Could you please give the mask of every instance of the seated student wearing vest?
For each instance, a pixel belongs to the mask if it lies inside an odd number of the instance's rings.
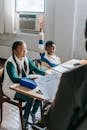
[[[51,69],[49,68],[54,67],[60,64],[61,63],[60,58],[56,56],[55,52],[56,50],[56,46],[54,42],[52,41],[47,41],[45,45],[45,52],[44,53],[40,53],[41,59],[41,68],[44,70]]]
[[[22,94],[16,92],[10,89],[9,90],[9,86],[13,85],[15,83],[20,83],[21,78],[26,77],[28,76],[30,71],[34,71],[34,72],[39,74],[44,75],[47,73],[37,68],[30,59],[26,56],[27,52],[27,47],[25,42],[23,41],[16,41],[13,43],[12,50],[12,56],[8,58],[8,59],[5,64],[4,72],[3,89],[4,94],[13,99],[19,100],[19,99],[24,102],[26,102],[24,113],[24,118],[25,130],[27,129],[27,127],[26,123],[28,120],[29,114],[32,106],[33,98],[26,96]],[[33,123],[35,120],[35,114],[37,111],[39,106],[40,106],[41,103],[42,102],[36,99],[34,104],[33,107],[31,114],[32,115]]]

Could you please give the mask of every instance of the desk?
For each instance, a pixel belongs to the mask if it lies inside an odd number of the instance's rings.
[[[44,96],[45,95],[39,94],[37,93],[37,89],[34,89],[32,90],[26,87],[22,86],[19,85],[19,84],[15,84],[11,86],[10,85],[10,89],[11,89],[17,92],[25,95],[28,96],[35,98],[42,101],[45,100],[46,100]],[[46,127],[42,128],[30,122],[26,122],[30,125],[34,127],[32,128],[35,128],[39,130],[46,130],[47,128]],[[42,105],[41,107],[41,115],[42,113]]]
[[[58,85],[60,81],[61,76],[63,72],[68,71],[71,69],[75,68],[76,66],[73,65],[76,63],[80,63],[80,60],[74,59],[72,59],[68,61],[63,63],[56,67],[53,67],[52,70],[53,71],[52,74],[51,74],[44,76],[40,77],[34,81],[38,82],[37,83],[37,87],[36,88],[32,90],[28,88],[18,85],[20,84],[15,84],[11,86],[10,85],[10,89],[11,89],[17,92],[31,97],[36,98],[39,100],[43,101],[44,100],[50,100],[48,99],[52,100],[55,95],[58,88]],[[38,94],[37,91],[40,90],[41,90],[43,94]]]
[[[15,84],[11,86],[10,85],[10,89],[11,89],[19,93],[23,94],[27,96],[29,96],[33,98],[35,98],[42,101],[45,100],[46,100],[46,99],[43,94],[38,94],[37,91],[39,90],[35,89],[30,89],[26,87],[22,86],[19,85],[19,84]]]
[[[72,59],[63,63],[71,64],[80,63],[81,60],[77,59]]]
[[[57,66],[52,68],[54,71],[61,73],[68,71],[72,69],[73,69],[79,65],[80,65],[80,60],[75,59],[71,59],[71,60],[65,62]],[[73,65],[76,64],[78,65]]]
[[[79,65],[80,65],[80,60],[76,59],[72,59],[68,61],[61,64],[63,67],[70,69],[72,69]]]
[[[44,77],[40,77],[42,78],[42,88],[45,83],[45,86],[43,87],[46,87],[46,90],[48,86],[48,92],[50,92],[50,91],[53,93],[49,94],[51,95],[57,91],[59,82],[60,80],[61,75],[60,72],[58,76],[58,72],[57,74],[56,72],[55,77],[53,73],[50,78],[49,76],[48,78],[48,74],[47,77],[42,76]],[[32,91],[31,89],[18,85],[20,84],[14,84],[16,85],[12,85],[10,88],[15,91],[21,93],[25,95],[30,96],[34,98],[36,98],[42,101],[46,99],[43,93],[43,95],[37,93],[37,89],[33,89]],[[78,63],[78,60],[72,60],[65,63],[67,64],[70,65],[68,64],[73,64]],[[61,66],[65,67],[64,66],[64,63],[59,66]],[[39,81],[38,81],[39,85],[41,82]],[[53,81],[51,79],[55,80],[54,81],[54,84]],[[72,68],[68,68],[68,70],[70,69]],[[33,125],[30,123],[29,123],[29,124]],[[55,92],[53,92],[54,91],[55,89]],[[73,67],[75,67],[74,65]]]
[[[74,59],[72,59],[59,65],[55,67],[54,67],[50,70],[48,70],[52,72],[52,74],[48,75],[47,74],[44,78],[40,79],[42,78],[38,79],[37,78],[37,82],[39,82],[39,86],[40,85],[45,88],[47,92],[50,99],[51,101],[54,97],[55,99],[55,96],[59,86],[60,80],[62,73],[69,71],[79,66],[79,65],[76,66],[73,64],[80,63],[80,60]]]

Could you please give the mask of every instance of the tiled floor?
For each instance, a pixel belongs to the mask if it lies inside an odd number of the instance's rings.
[[[2,121],[0,130],[21,130],[21,123],[19,117],[19,112],[18,108],[10,104],[6,103],[4,103],[3,112],[3,121]],[[39,117],[40,117],[40,113],[38,110],[37,115]],[[33,130],[32,129],[29,125],[29,130]],[[29,117],[30,122],[31,121],[31,117]]]

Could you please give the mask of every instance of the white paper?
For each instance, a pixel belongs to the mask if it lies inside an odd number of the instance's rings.
[[[71,69],[75,68],[76,67],[72,64],[68,64],[64,63],[65,64],[60,65],[66,68]]]
[[[36,79],[41,77],[41,75],[37,74],[30,74],[29,73],[28,78],[32,79]]]
[[[57,72],[63,73],[69,70],[69,69],[64,67],[60,65],[52,68],[54,71],[59,71]]]
[[[58,85],[60,80],[61,75],[59,75],[55,73],[56,74],[53,74],[47,75],[35,80],[39,89],[41,90],[43,94],[46,98],[48,100],[52,100],[55,96],[58,89]]]
[[[60,65],[62,66],[69,69],[72,69],[76,67],[74,64],[78,64],[76,63],[80,64],[80,60],[74,59],[71,60],[66,62]]]

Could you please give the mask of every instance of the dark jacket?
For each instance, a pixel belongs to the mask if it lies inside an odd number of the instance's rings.
[[[85,129],[85,123],[82,127],[81,124],[86,118],[86,125],[87,123],[86,115],[87,107],[87,65],[85,65],[74,69],[68,72],[63,73],[61,79],[58,89],[55,99],[55,100],[52,105],[48,113],[47,118],[47,125],[49,130],[77,130],[78,127],[78,130],[86,130],[87,128],[87,124]]]

